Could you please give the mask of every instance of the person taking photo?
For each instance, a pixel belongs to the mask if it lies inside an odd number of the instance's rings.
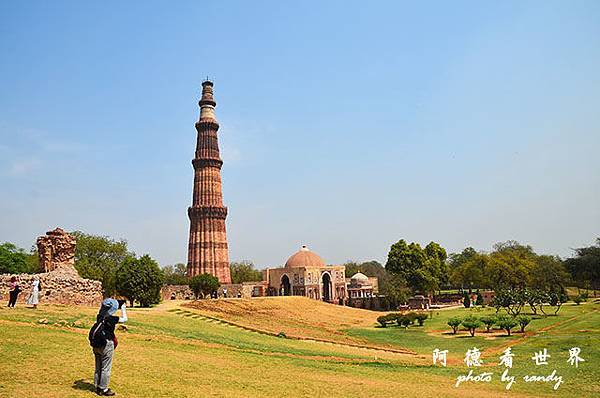
[[[108,298],[103,301],[96,319],[96,323],[92,327],[89,333],[89,340],[92,347],[95,358],[94,384],[97,395],[104,396],[113,396],[116,394],[109,387],[112,364],[114,352],[118,345],[118,341],[115,332],[115,328],[118,323],[125,323],[127,319],[125,300],[117,300],[113,298]],[[120,317],[114,315],[119,308],[122,312]]]

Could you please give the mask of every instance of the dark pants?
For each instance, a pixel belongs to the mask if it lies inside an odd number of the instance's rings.
[[[15,306],[19,292],[20,291],[14,290],[13,290],[9,292],[9,300],[8,307],[15,307]]]

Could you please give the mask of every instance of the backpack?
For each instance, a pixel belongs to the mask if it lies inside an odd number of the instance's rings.
[[[98,348],[102,348],[106,346],[107,340],[104,329],[105,323],[105,318],[101,319],[103,320],[98,321],[94,324],[90,330],[88,337],[91,347]]]

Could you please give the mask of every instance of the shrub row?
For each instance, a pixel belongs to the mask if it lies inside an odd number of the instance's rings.
[[[428,318],[428,314],[420,312],[411,312],[407,313],[392,313],[378,317],[377,322],[383,327],[388,327],[386,326],[395,323],[400,326],[407,327],[417,322],[419,326],[423,326],[424,322]]]
[[[470,315],[463,319],[456,317],[450,318],[447,323],[452,329],[455,335],[460,325],[470,332],[471,336],[475,336],[476,329],[485,324],[486,328],[486,332],[489,332],[491,328],[495,325],[500,329],[506,331],[509,336],[511,335],[511,329],[519,325],[521,329],[521,333],[525,331],[525,327],[531,322],[531,317],[524,315],[520,315],[516,317],[505,315],[486,316],[478,317]]]

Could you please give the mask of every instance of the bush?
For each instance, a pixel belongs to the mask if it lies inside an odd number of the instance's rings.
[[[401,314],[395,313],[391,313],[384,315],[380,316],[377,318],[377,322],[383,327],[387,327],[388,324],[395,322],[400,315]]]
[[[408,316],[401,316],[397,318],[397,322],[399,326],[403,326],[406,330],[406,328],[415,321]]]
[[[577,305],[581,305],[579,304],[584,301],[583,297],[580,295],[573,298],[573,302]]]
[[[489,334],[491,327],[497,322],[496,317],[490,316],[484,316],[480,318],[480,320],[481,322],[486,325],[486,332],[488,332]]]
[[[518,323],[515,319],[509,316],[503,315],[505,316],[498,316],[496,324],[503,330],[505,330],[509,337],[511,334],[511,329],[515,327]]]
[[[419,326],[423,326],[424,322],[428,319],[428,314],[424,313],[417,313],[415,319],[416,317],[417,323],[418,321]]]
[[[277,334],[277,337],[282,338],[287,338],[287,334],[286,336],[285,332],[281,331]]]
[[[409,319],[410,324],[414,324],[414,323],[417,318],[418,314],[414,312],[410,312],[404,315]]]
[[[462,325],[469,331],[472,337],[475,335],[475,332],[478,327],[481,326],[482,323],[477,317],[473,316],[468,316],[462,321]]]
[[[525,328],[531,321],[531,317],[524,315],[518,315],[520,316],[516,317],[516,320],[520,326],[522,334],[523,333],[524,333]]]
[[[458,328],[462,322],[461,318],[457,317],[453,317],[449,319],[447,323],[453,330],[453,334],[456,334],[458,329]]]

